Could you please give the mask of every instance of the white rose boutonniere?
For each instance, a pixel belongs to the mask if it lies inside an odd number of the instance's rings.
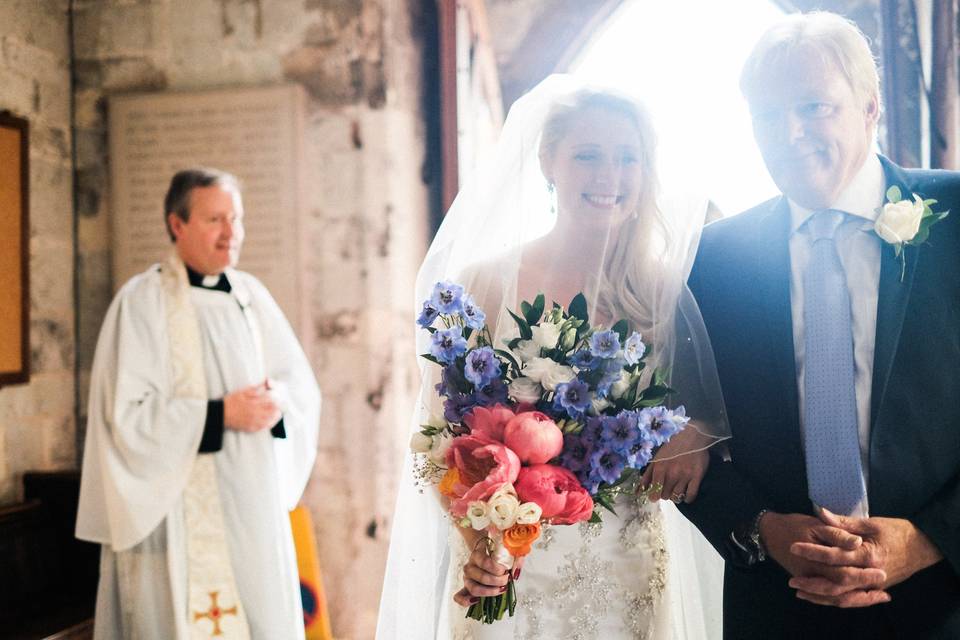
[[[912,194],[913,200],[903,199],[900,187],[893,185],[887,191],[886,196],[888,201],[880,208],[874,228],[879,237],[894,247],[895,254],[901,263],[901,282],[903,281],[905,269],[905,259],[902,248],[906,245],[919,246],[928,239],[931,227],[948,215],[949,211],[934,213],[930,207],[938,202],[933,199],[924,199],[916,193]]]

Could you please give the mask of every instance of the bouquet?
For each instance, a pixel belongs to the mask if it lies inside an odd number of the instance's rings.
[[[639,333],[630,331],[623,319],[608,329],[590,326],[585,297],[578,293],[566,309],[555,303],[547,310],[543,294],[521,303],[519,313],[507,310],[517,325],[517,335],[495,346],[483,312],[460,284],[440,281],[424,304],[417,323],[431,334],[430,351],[421,356],[442,368],[436,391],[443,400],[443,417],[434,416],[412,436],[411,447],[417,456],[416,473],[420,484],[434,484],[449,501],[449,513],[459,526],[487,533],[489,554],[509,568],[530,552],[543,527],[601,521],[601,507],[613,512],[617,494],[638,491],[641,474],[659,447],[684,428],[689,420],[682,406],[672,410],[662,404],[670,392],[662,372],[655,371],[644,386],[640,379],[645,366],[646,348]],[[467,616],[489,624],[516,610],[516,591],[512,577],[504,594],[484,597],[468,609]]]

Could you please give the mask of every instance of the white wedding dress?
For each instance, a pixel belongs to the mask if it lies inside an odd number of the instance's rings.
[[[681,566],[693,571],[699,566],[716,579],[714,584],[701,587],[718,595],[721,591],[719,567],[723,561],[669,501],[650,503],[641,498],[619,500],[616,516],[605,511],[603,523],[549,527],[526,559],[516,586],[519,601],[514,615],[488,626],[472,620],[462,620],[451,635],[458,640],[516,639],[529,640],[561,638],[575,640],[603,639],[674,640],[721,637],[721,610],[704,611],[705,600],[692,597],[688,589],[680,599]]]

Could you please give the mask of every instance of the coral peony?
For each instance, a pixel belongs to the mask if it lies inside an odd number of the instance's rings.
[[[476,407],[463,417],[463,422],[471,429],[471,433],[477,435],[481,434],[500,442],[504,442],[504,430],[506,423],[515,416],[514,412],[502,404],[497,404],[490,408]]]
[[[542,518],[554,524],[571,524],[590,519],[594,504],[589,494],[581,485],[574,474],[565,468],[546,464],[541,464],[522,468],[514,485],[522,502],[536,502],[542,509]]]
[[[503,430],[503,442],[517,454],[523,464],[543,464],[560,454],[563,448],[563,434],[555,422],[546,415],[538,411],[528,411],[516,415],[507,422]]]
[[[472,434],[455,438],[447,452],[446,460],[448,467],[458,472],[458,481],[453,487],[451,498],[450,513],[459,518],[464,517],[471,502],[487,499],[506,483],[513,483],[517,478],[520,467],[520,461],[514,452],[501,443],[483,434]]]

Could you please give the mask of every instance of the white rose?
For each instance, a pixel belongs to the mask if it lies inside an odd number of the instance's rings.
[[[453,441],[453,436],[448,433],[444,433],[433,436],[431,448],[429,455],[430,459],[435,463],[441,466],[445,464],[445,459],[446,453]]]
[[[875,223],[875,230],[882,239],[891,244],[898,244],[912,240],[918,232],[925,208],[922,199],[914,193],[914,201],[904,199],[894,203],[888,203],[884,205]]]
[[[412,434],[409,445],[411,450],[417,453],[427,453],[431,451],[433,439],[419,431]]]
[[[560,327],[552,323],[541,323],[543,324],[531,327],[533,342],[540,347],[547,349],[555,349],[560,336]]]
[[[555,391],[557,385],[567,382],[576,377],[576,374],[572,368],[562,365],[548,358],[534,358],[523,368],[523,374],[542,385],[546,389],[550,391]]]
[[[469,504],[466,515],[469,520],[471,527],[475,530],[481,530],[486,528],[490,523],[490,519],[488,515],[488,508],[486,503],[481,501],[474,501]]]
[[[502,530],[508,529],[516,523],[517,513],[519,506],[519,501],[516,496],[505,492],[502,493],[498,492],[487,502],[487,513],[490,521],[497,529]]]
[[[541,347],[533,340],[521,340],[512,351],[517,355],[521,362],[528,362],[531,360],[540,356],[540,351]]]
[[[508,390],[509,395],[518,402],[534,404],[540,400],[542,395],[543,389],[540,384],[529,378],[521,376],[510,382]]]
[[[540,521],[542,514],[542,508],[537,504],[533,502],[527,502],[522,504],[518,507],[516,519],[516,524],[534,524]]]

